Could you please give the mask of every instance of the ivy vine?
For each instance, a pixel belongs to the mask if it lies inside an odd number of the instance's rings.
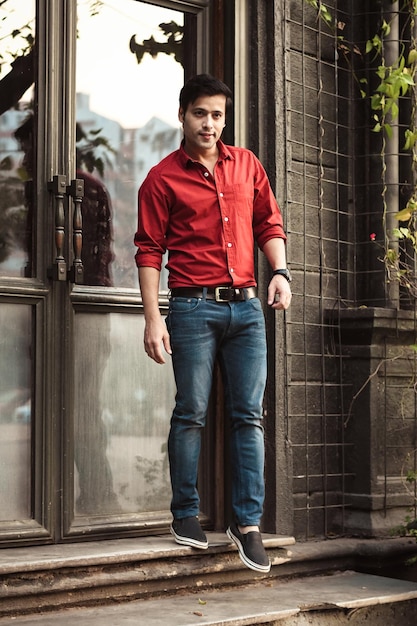
[[[376,86],[370,91],[367,78],[357,79],[362,97],[369,99],[373,126],[371,131],[382,134],[381,163],[381,176],[383,183],[382,197],[383,207],[383,260],[386,268],[388,281],[397,280],[399,284],[407,289],[411,296],[417,297],[417,281],[414,267],[417,254],[417,126],[416,122],[417,98],[416,78],[417,66],[417,43],[414,35],[417,12],[417,0],[404,0],[399,4],[398,0],[391,0],[391,5],[397,5],[396,10],[391,13],[394,17],[400,13],[405,17],[402,36],[409,32],[409,45],[401,44],[397,57],[391,64],[387,63],[385,51],[387,40],[391,34],[392,20],[381,17],[378,31],[366,41],[365,48],[361,51],[356,44],[348,44],[340,32],[336,34],[338,48],[346,59],[352,51],[364,58],[368,57],[371,64],[375,65]],[[398,120],[401,102],[405,98],[411,99],[409,121],[404,132],[403,143],[403,151],[411,153],[413,178],[411,193],[404,207],[393,216],[398,220],[398,227],[388,230],[386,217],[389,209],[386,198],[387,187],[385,181],[387,171],[386,154],[387,142],[393,138],[393,129]],[[343,30],[344,26],[337,21],[325,3],[320,0],[303,0],[317,11],[317,16],[332,32]],[[403,244],[402,249],[392,245],[393,241],[404,242],[411,249],[411,255],[407,253],[407,246]],[[372,241],[377,241],[377,235],[371,232],[370,237]]]

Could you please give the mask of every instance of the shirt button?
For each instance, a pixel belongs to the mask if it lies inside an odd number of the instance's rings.
[[[232,243],[229,242],[227,245],[229,248],[232,247]]]
[[[223,198],[224,194],[222,192],[219,194],[221,198],[222,196]]]
[[[228,222],[229,220],[228,216],[227,218],[226,216],[224,219],[225,222]]]
[[[209,173],[208,172],[204,172],[204,176],[207,177],[209,176]]]
[[[234,271],[234,269],[232,268],[230,268],[230,272],[233,273]]]

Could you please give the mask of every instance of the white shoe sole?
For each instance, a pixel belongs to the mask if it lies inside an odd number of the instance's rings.
[[[199,549],[204,550],[208,549],[208,541],[202,542],[190,538],[177,535],[171,524],[170,531],[173,536],[175,540],[178,544]]]

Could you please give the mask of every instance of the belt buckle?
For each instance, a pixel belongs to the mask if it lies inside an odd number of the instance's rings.
[[[227,287],[215,287],[214,294],[215,292],[215,301],[218,302],[227,302],[231,300],[229,293],[231,288]],[[226,291],[227,295],[226,297],[221,297],[221,292],[223,292]]]

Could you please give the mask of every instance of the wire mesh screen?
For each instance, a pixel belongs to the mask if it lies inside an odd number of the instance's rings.
[[[287,123],[287,160],[286,221],[288,236],[288,257],[293,275],[293,302],[287,318],[287,433],[293,452],[293,485],[294,533],[299,540],[357,532],[376,534],[389,532],[394,520],[404,518],[404,507],[410,506],[410,495],[404,487],[404,467],[415,468],[416,429],[415,391],[412,387],[414,359],[402,349],[414,336],[414,313],[386,307],[390,297],[384,266],[370,236],[382,223],[384,209],[382,169],[376,164],[382,138],[371,138],[372,118],[368,100],[361,95],[360,80],[370,71],[358,50],[364,49],[368,34],[380,27],[383,8],[379,2],[360,3],[331,0],[325,3],[334,20],[332,28],[317,16],[317,10],[306,1],[288,0],[285,4],[285,67]],[[401,197],[401,172],[399,168],[390,182],[390,195]],[[346,50],[340,37],[346,35]]]

